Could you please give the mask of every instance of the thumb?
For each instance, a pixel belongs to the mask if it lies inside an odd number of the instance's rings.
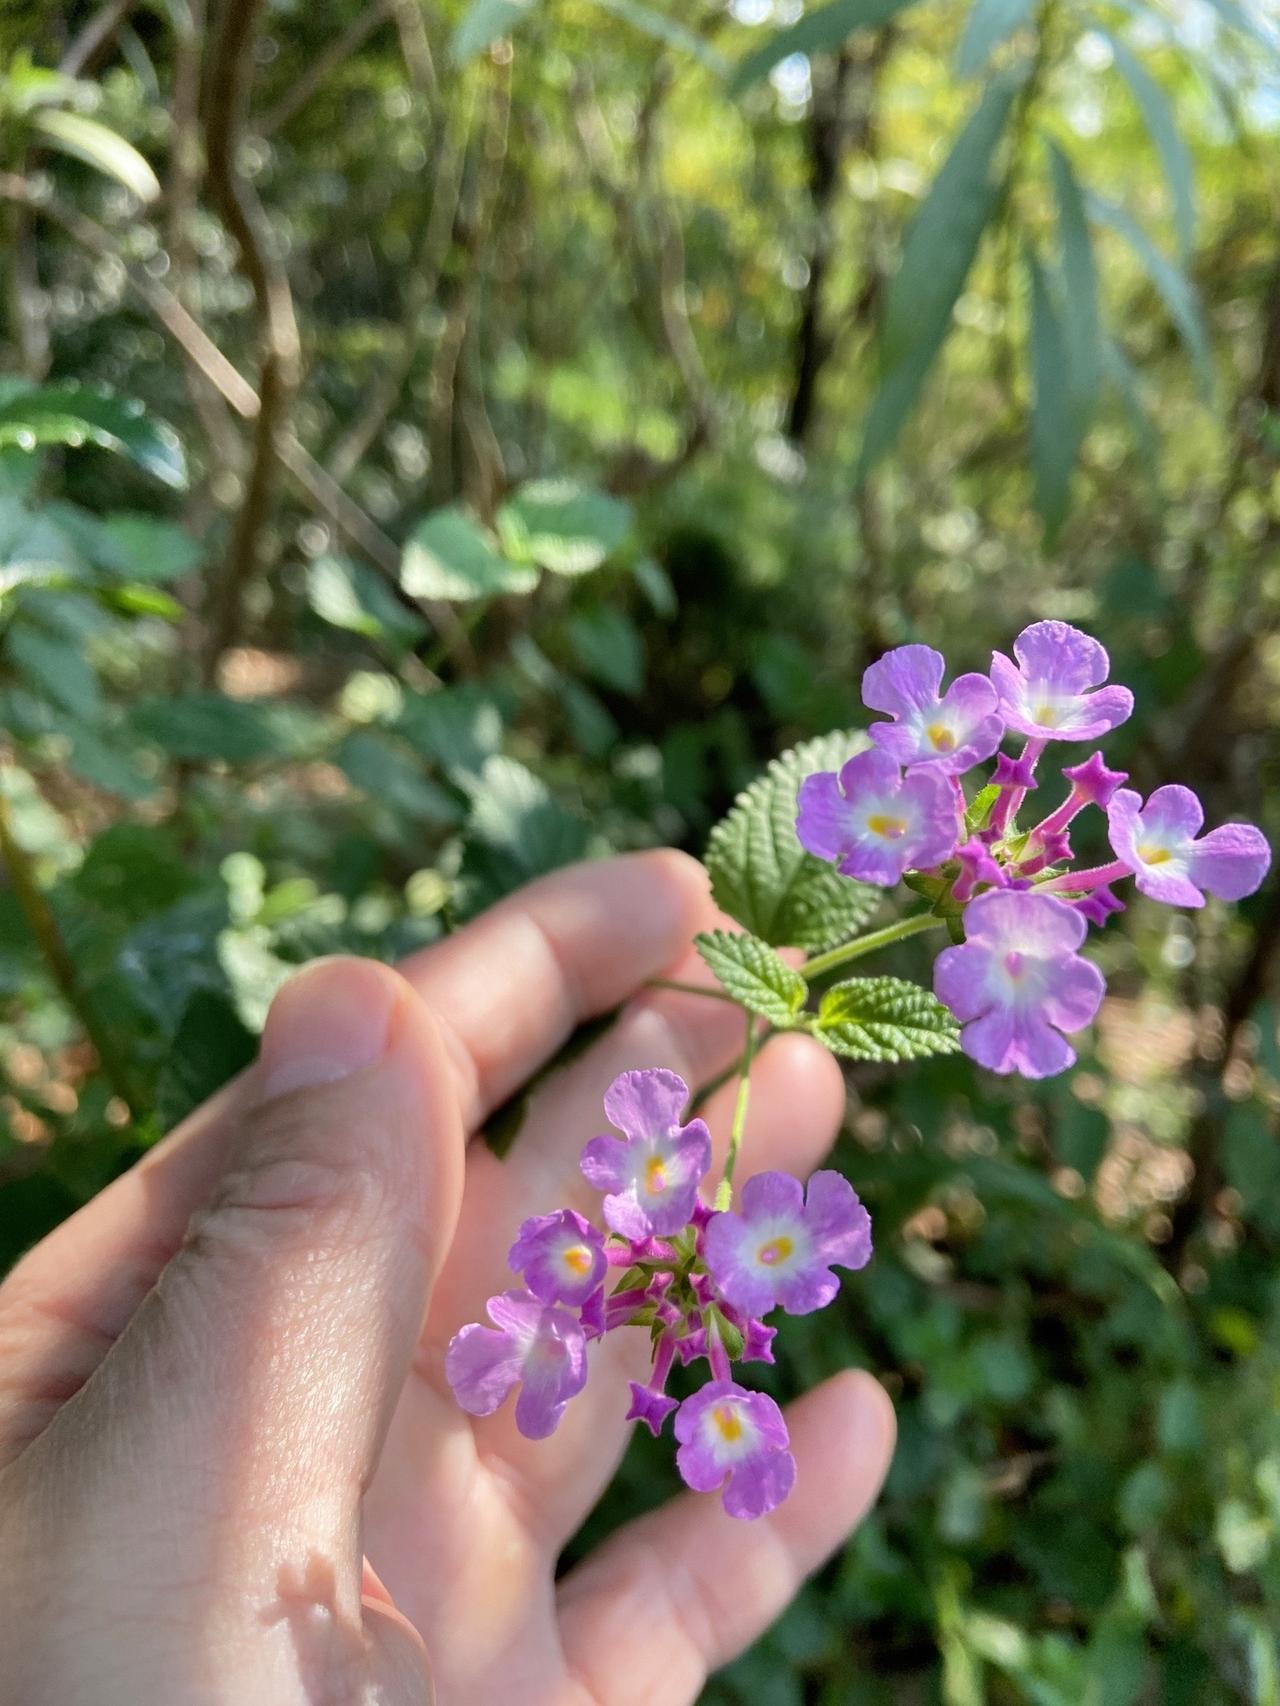
[[[463,1141],[450,1067],[433,1020],[415,992],[395,972],[369,961],[327,959],[305,969],[281,989],[270,1011],[254,1073],[257,1093],[213,1201],[193,1218],[186,1242],[84,1391],[54,1419],[69,1428],[81,1506],[125,1536],[143,1526],[154,1547],[166,1513],[185,1580],[206,1552],[210,1578],[255,1577],[306,1579],[317,1558],[333,1571],[335,1610],[360,1604],[359,1507],[416,1344],[431,1284],[451,1241],[461,1187]]]

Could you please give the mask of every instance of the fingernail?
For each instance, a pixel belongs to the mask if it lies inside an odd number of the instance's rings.
[[[300,1089],[338,1081],[380,1059],[386,1045],[396,993],[392,975],[374,963],[350,959],[329,959],[312,963],[283,985],[272,1003],[261,1040],[259,1060],[262,1097],[267,1100]]]

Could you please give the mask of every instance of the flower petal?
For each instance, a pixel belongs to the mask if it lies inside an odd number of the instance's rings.
[[[667,1134],[677,1123],[689,1099],[688,1085],[676,1074],[664,1068],[625,1072],[615,1079],[604,1095],[604,1110],[607,1118],[629,1137],[650,1137]]]
[[[945,667],[945,660],[940,652],[921,644],[908,644],[890,650],[864,671],[862,682],[862,700],[870,708],[900,717],[909,717],[912,712],[936,704]]]
[[[1255,892],[1265,878],[1271,862],[1271,850],[1261,831],[1251,824],[1230,823],[1216,828],[1198,842],[1192,850],[1190,876],[1196,884],[1222,900],[1235,901]]]

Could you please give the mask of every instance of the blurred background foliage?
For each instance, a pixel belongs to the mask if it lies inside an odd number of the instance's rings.
[[[0,420],[0,1262],[7,1263],[249,1059],[271,993],[294,964],[337,948],[391,957],[433,938],[530,876],[577,857],[667,841],[693,848],[765,758],[798,738],[859,720],[859,671],[888,645],[922,639],[972,669],[1030,619],[1058,615],[1099,634],[1141,706],[1107,751],[1144,790],[1171,779],[1279,833],[1280,571],[1280,17],[1269,0],[972,0],[684,0],[112,0],[96,5],[9,0],[0,19],[0,218],[4,219]],[[898,1401],[902,1445],[880,1510],[760,1647],[706,1689],[717,1705],[1280,1703],[1280,1063],[1275,982],[1280,903],[1275,881],[1241,908],[1182,916],[1138,900],[1093,943],[1112,993],[1074,1074],[1042,1086],[993,1081],[961,1058],[852,1072],[842,1163],[874,1209],[879,1256],[833,1312],[787,1325],[780,1394],[851,1361],[874,1368]],[[669,1452],[638,1444],[591,1533],[669,1490]]]

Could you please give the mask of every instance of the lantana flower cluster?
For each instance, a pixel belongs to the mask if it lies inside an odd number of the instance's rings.
[[[1145,802],[1096,750],[1062,770],[1066,794],[1028,829],[1018,827],[1025,800],[1042,785],[1037,769],[1054,744],[1094,744],[1130,717],[1134,697],[1127,687],[1108,683],[1109,659],[1100,642],[1066,623],[1049,620],[1025,628],[1014,644],[1014,659],[994,652],[989,674],[965,674],[943,689],[945,658],[927,645],[908,644],[888,652],[863,674],[863,702],[889,719],[869,726],[871,745],[836,771],[811,774],[799,787],[797,832],[803,847],[859,882],[888,887],[903,879],[950,921],[955,942],[934,961],[934,992],[962,1024],[961,1045],[974,1060],[996,1071],[1040,1078],[1062,1072],[1077,1058],[1063,1033],[1076,1033],[1092,1021],[1104,996],[1104,977],[1079,951],[1088,931],[1125,907],[1112,886],[1132,877],[1140,893],[1175,906],[1201,907],[1206,893],[1233,902],[1257,890],[1270,866],[1270,849],[1260,830],[1247,823],[1228,823],[1203,834],[1204,810],[1193,791],[1176,783],[1157,788]],[[1072,868],[1071,825],[1088,807],[1104,812],[1113,859],[1089,868]],[[994,757],[994,770],[970,801],[963,778]],[[1017,756],[998,750],[1010,734],[1023,737]]]
[[[739,1209],[716,1211],[699,1194],[712,1160],[710,1133],[700,1118],[681,1123],[690,1092],[676,1073],[658,1069],[623,1073],[604,1096],[605,1115],[624,1135],[598,1135],[582,1150],[581,1172],[602,1195],[602,1227],[570,1207],[523,1222],[507,1259],[524,1284],[488,1300],[489,1325],[468,1324],[451,1340],[446,1357],[446,1376],[461,1407],[475,1416],[489,1416],[516,1390],[515,1423],[522,1434],[535,1439],[550,1436],[587,1380],[592,1344],[620,1328],[639,1327],[651,1337],[652,1367],[646,1383],[632,1382],[628,1415],[659,1436],[673,1411],[677,1469],[695,1491],[720,1491],[730,1516],[753,1519],[773,1509],[790,1492],[796,1472],[783,1415],[772,1398],[733,1380],[734,1362],[773,1361],[767,1315],[777,1307],[797,1316],[823,1308],[839,1290],[833,1266],[859,1269],[871,1258],[871,1220],[851,1185],[836,1171],[817,1171],[806,1187],[777,1170],[750,1177],[738,1195]],[[686,1367],[705,1363],[710,1379],[682,1403],[665,1391],[675,1361]]]

